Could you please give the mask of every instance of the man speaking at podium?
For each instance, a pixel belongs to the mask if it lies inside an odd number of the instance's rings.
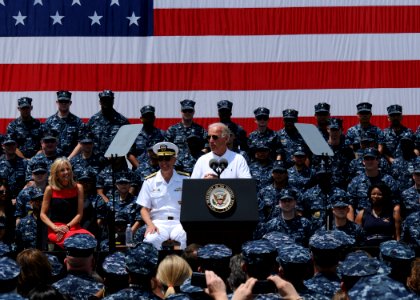
[[[228,127],[222,123],[214,123],[209,125],[207,137],[211,151],[198,159],[194,167],[191,177],[193,179],[241,178],[252,178],[246,161],[243,156],[228,149],[227,144],[231,133]]]

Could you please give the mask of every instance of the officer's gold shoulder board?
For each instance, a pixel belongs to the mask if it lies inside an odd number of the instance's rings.
[[[190,177],[190,173],[180,171],[176,171],[178,174]]]
[[[156,176],[157,172],[155,172],[145,177],[145,181],[146,180],[155,176]]]

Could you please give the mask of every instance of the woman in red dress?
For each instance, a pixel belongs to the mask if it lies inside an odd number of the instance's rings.
[[[83,213],[84,195],[82,185],[78,184],[74,181],[71,163],[64,157],[55,160],[50,169],[49,186],[47,186],[45,191],[40,215],[41,219],[48,227],[48,240],[63,248],[64,240],[70,236],[81,233],[92,234],[86,230],[81,228],[80,223]]]

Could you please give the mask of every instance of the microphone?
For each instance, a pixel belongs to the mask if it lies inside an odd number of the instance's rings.
[[[216,172],[216,174],[220,174],[218,172],[219,165],[219,161],[218,163],[217,159],[214,159],[214,158],[210,160],[209,163],[210,168]]]
[[[221,158],[218,163],[219,163],[220,173],[221,173],[226,169],[228,165],[228,161],[224,158]]]

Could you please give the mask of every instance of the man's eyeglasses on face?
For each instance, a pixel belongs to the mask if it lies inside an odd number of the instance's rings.
[[[195,111],[191,109],[185,109],[181,111],[184,113],[192,113]]]
[[[256,120],[262,120],[266,121],[270,118],[267,116],[261,115],[263,116],[258,116],[257,115]]]
[[[5,195],[6,193],[6,191],[4,190],[0,190],[0,195]]]
[[[172,157],[173,156],[158,156],[158,161],[170,161]]]
[[[371,161],[376,160],[376,158],[371,156],[368,156],[363,158],[365,161]]]
[[[215,135],[209,135],[208,137],[207,135],[207,140],[210,140],[212,138],[214,140],[218,140],[219,138],[219,136]]]
[[[43,171],[42,171],[37,171],[32,173],[35,175],[42,175],[47,173]]]

